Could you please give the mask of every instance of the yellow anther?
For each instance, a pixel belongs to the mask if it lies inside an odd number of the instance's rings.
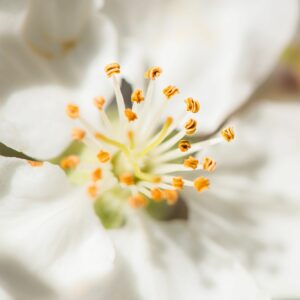
[[[166,199],[166,200],[169,205],[173,205],[177,202],[178,198],[178,192],[175,190],[164,190],[163,193],[163,198]]]
[[[81,140],[85,137],[86,133],[85,131],[80,128],[73,128],[72,131],[72,138],[75,140]]]
[[[66,112],[69,117],[73,119],[75,119],[79,117],[79,107],[76,105],[72,104],[68,104],[66,108]]]
[[[191,135],[195,133],[197,129],[197,121],[193,119],[189,119],[185,124],[185,131],[187,135]]]
[[[195,158],[193,156],[189,156],[189,158],[187,159],[185,159],[184,164],[185,167],[195,169],[197,168],[199,161]]]
[[[151,198],[156,202],[158,202],[162,200],[163,198],[163,194],[162,190],[158,189],[159,188],[155,188],[151,190]]]
[[[159,176],[155,176],[152,178],[152,182],[155,183],[160,183],[161,181],[161,177]]]
[[[144,75],[146,79],[154,80],[160,76],[162,72],[162,69],[161,68],[156,66],[157,67],[152,67],[147,70]]]
[[[94,182],[96,182],[102,179],[102,170],[99,168],[97,168],[91,173],[91,177]]]
[[[191,145],[189,141],[185,140],[181,140],[178,144],[178,148],[179,148],[181,152],[185,152],[189,150],[191,147]]]
[[[115,74],[119,74],[120,72],[120,65],[117,63],[110,63],[112,64],[108,64],[105,68],[105,71],[108,77],[110,77]]]
[[[103,110],[103,107],[105,103],[106,102],[104,97],[100,96],[99,97],[95,97],[94,100],[94,104],[100,111]]]
[[[182,177],[174,177],[172,180],[172,185],[177,189],[182,189],[184,185],[184,181],[183,181]]]
[[[136,89],[131,95],[131,101],[134,102],[138,103],[138,104],[142,102],[143,100],[144,102],[144,98],[143,91],[140,89]]]
[[[210,184],[209,179],[203,177],[199,177],[195,180],[194,181],[194,188],[199,192],[201,192],[207,189],[208,189]]]
[[[64,169],[72,169],[76,168],[76,167],[79,163],[80,162],[80,158],[78,156],[74,155],[70,155],[64,158],[60,161],[60,166]]]
[[[139,193],[135,195],[128,198],[128,201],[131,207],[136,208],[140,208],[145,207],[147,203],[147,199],[141,194],[140,195]]]
[[[123,174],[119,176],[119,178],[120,182],[126,185],[133,185],[135,184],[135,180],[133,175],[130,173],[123,173]]]
[[[163,126],[163,127],[158,135],[156,139],[140,152],[138,154],[139,157],[141,157],[145,155],[159,145],[166,137],[168,133],[168,130],[171,125],[173,121],[174,120],[170,117],[168,117]]]
[[[222,137],[228,142],[232,141],[235,137],[235,133],[232,127],[228,127],[228,128],[223,129],[221,132]]]
[[[215,170],[216,166],[216,161],[215,161],[212,159],[208,157],[205,157],[203,160],[202,166],[204,171],[205,170],[211,172]]]
[[[174,95],[179,93],[179,89],[175,86],[172,86],[171,85],[167,86],[167,87],[163,89],[163,92],[167,99],[169,99],[173,97]]]
[[[28,164],[33,167],[39,167],[43,165],[43,163],[44,162],[40,161],[27,160]]]
[[[110,153],[102,150],[101,149],[97,155],[98,158],[101,163],[105,163],[109,161],[110,159]]]
[[[129,122],[131,122],[137,119],[138,118],[136,113],[133,112],[130,108],[126,108],[124,112],[125,115]]]
[[[186,110],[189,111],[191,111],[193,113],[197,113],[200,109],[200,105],[198,101],[199,100],[194,100],[194,99],[190,97],[186,99],[185,100],[186,106]]]
[[[97,197],[98,189],[96,185],[94,184],[92,184],[87,187],[87,192],[89,196],[93,199],[95,199]]]
[[[131,130],[130,129],[127,133],[128,138],[130,143],[130,147],[132,150],[135,146],[134,137],[134,132]]]

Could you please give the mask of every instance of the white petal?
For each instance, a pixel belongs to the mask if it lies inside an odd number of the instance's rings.
[[[20,20],[16,19],[17,27],[3,33],[0,40],[0,110],[1,118],[6,119],[9,123],[3,124],[4,129],[0,133],[0,140],[11,146],[23,151],[29,155],[33,155],[39,158],[51,158],[61,152],[69,141],[69,136],[65,135],[68,129],[61,117],[64,111],[63,105],[67,102],[79,102],[83,104],[83,111],[91,114],[90,118],[95,119],[97,113],[92,101],[95,96],[102,94],[108,98],[112,92],[110,85],[107,81],[103,69],[105,64],[116,58],[116,42],[113,28],[109,20],[94,12],[84,28],[81,36],[77,38],[73,48],[56,56],[47,57],[45,53],[32,48],[21,35]],[[27,127],[27,133],[22,132],[22,138],[15,138],[5,130],[16,131],[16,136],[20,136],[19,128],[24,125]],[[46,131],[36,130],[41,119],[47,126]],[[12,118],[11,110],[16,105],[20,106]],[[53,134],[53,129],[60,126],[61,130],[56,130],[56,134]],[[69,12],[64,12],[67,17]],[[48,113],[44,110],[50,109]],[[36,113],[41,114],[36,117]],[[102,79],[100,74],[103,72]]]
[[[126,227],[112,232],[112,237],[115,241],[117,254],[116,265],[112,273],[111,278],[107,277],[107,282],[102,282],[102,285],[89,293],[89,299],[99,299],[128,300],[136,299],[151,300],[158,299],[165,300],[172,299],[176,300],[189,299],[231,299],[268,299],[260,293],[252,280],[230,259],[219,253],[208,252],[190,229],[188,223],[179,221],[164,223],[149,219],[144,217],[140,219],[136,218],[137,211],[135,211]]]
[[[193,193],[184,194],[190,205],[190,216],[195,227],[202,231],[221,246],[236,254],[256,277],[260,284],[275,298],[298,298],[300,294],[299,280],[300,276],[300,245],[299,241],[300,227],[300,214],[299,189],[297,180],[300,166],[299,153],[299,141],[300,129],[298,125],[298,118],[300,111],[299,103],[275,103],[267,102],[259,105],[256,103],[251,110],[241,115],[235,126],[237,133],[237,141],[232,145],[224,145],[215,151],[209,151],[211,156],[217,160],[218,168],[211,177],[211,190],[200,195]]]
[[[45,283],[41,279],[37,277],[32,273],[27,270],[20,262],[13,258],[12,258],[10,254],[0,251],[0,300],[38,300],[42,299],[49,300],[59,300],[58,295]]]
[[[7,100],[6,105],[3,106],[0,112],[1,119],[0,130],[0,136],[2,142],[19,151],[36,158],[47,159],[59,155],[62,149],[66,148],[71,141],[71,137],[70,133],[72,124],[66,115],[65,110],[67,102],[68,93],[63,91],[61,87],[55,86],[40,86],[33,88],[25,89],[19,92],[13,93]]]
[[[114,257],[114,251],[108,238],[93,210],[92,204],[83,192],[70,186],[62,170],[57,167],[47,163],[40,167],[32,167],[25,161],[12,158],[0,158],[1,173],[0,228],[1,247],[21,261],[29,270],[44,280],[51,283],[52,287],[68,293],[84,288],[90,281],[99,280],[110,267]]]
[[[164,1],[122,1],[114,0],[106,3],[104,10],[114,19],[122,36],[126,39],[131,38],[134,50],[134,39],[138,45],[143,45],[145,54],[144,62],[148,65],[161,65],[165,72],[161,79],[163,85],[172,84],[178,85],[182,93],[182,97],[191,96],[199,99],[202,104],[201,121],[201,130],[213,130],[234,110],[243,103],[268,74],[274,66],[281,52],[291,38],[296,26],[298,10],[298,1],[287,2],[283,0],[229,1],[216,0],[212,1],[186,1],[182,0]]]

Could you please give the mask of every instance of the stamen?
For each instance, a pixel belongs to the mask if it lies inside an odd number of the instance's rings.
[[[108,64],[105,68],[105,71],[108,77],[110,77],[115,74],[119,74],[120,72],[120,65],[117,63],[110,63],[112,64]]]
[[[195,133],[197,129],[197,121],[193,119],[189,119],[185,124],[185,130],[187,135],[191,135]]]
[[[134,132],[131,130],[129,130],[127,134],[130,144],[130,149],[134,149],[135,147],[134,136]]]
[[[173,205],[177,202],[178,198],[178,192],[175,190],[163,190],[163,198],[166,199],[166,200],[169,205]]]
[[[160,76],[162,72],[162,69],[159,67],[152,67],[150,68],[146,71],[144,75],[146,79],[154,80]]]
[[[147,199],[141,194],[139,193],[133,196],[129,197],[128,201],[131,206],[131,207],[136,208],[141,208],[146,206],[147,202]]]
[[[159,188],[155,188],[151,190],[151,197],[154,201],[158,202],[162,200],[163,198],[163,194],[162,190],[158,189]]]
[[[129,122],[131,122],[137,119],[138,118],[136,113],[133,112],[130,108],[126,108],[124,112],[124,113],[127,118]]]
[[[179,89],[175,86],[172,86],[171,85],[167,86],[167,87],[163,89],[163,92],[167,99],[171,99],[174,95],[179,93]]]
[[[70,155],[64,158],[60,161],[60,166],[64,169],[72,169],[76,168],[76,167],[79,163],[80,162],[80,158],[78,156],[74,155]]]
[[[134,185],[135,183],[135,181],[133,175],[130,173],[123,173],[123,174],[119,176],[119,178],[120,182],[126,185]]]
[[[86,137],[86,132],[80,128],[73,128],[72,131],[72,138],[75,140],[80,140],[84,139],[85,135]]]
[[[39,167],[43,165],[43,163],[44,162],[40,161],[27,160],[28,164],[33,167]]]
[[[183,181],[182,177],[174,177],[172,180],[172,185],[177,189],[182,189],[184,185],[184,181]]]
[[[173,121],[174,120],[170,117],[168,117],[163,126],[161,130],[156,139],[140,152],[138,153],[138,157],[142,157],[159,145],[166,137],[168,132],[168,130],[171,125]]]
[[[101,163],[105,163],[109,161],[111,157],[110,158],[110,153],[102,150],[101,149],[97,155],[98,158]]]
[[[196,169],[198,165],[199,161],[195,158],[192,156],[189,157],[189,158],[184,161],[184,166],[188,168]]]
[[[144,98],[143,91],[141,89],[137,89],[132,93],[131,97],[131,101],[136,103],[138,104],[142,102],[143,100],[144,102]]]
[[[212,159],[208,157],[205,157],[203,160],[202,167],[203,165],[203,170],[205,170],[211,172],[215,170],[216,166],[216,161],[215,161]]]
[[[181,152],[185,152],[189,150],[191,147],[191,145],[189,141],[185,140],[181,140],[178,144],[178,148],[179,148]]]
[[[200,105],[198,101],[199,100],[194,100],[194,99],[190,97],[186,99],[185,98],[185,102],[187,106],[186,109],[187,111],[191,111],[193,113],[197,113],[200,109]]]
[[[91,175],[93,181],[96,182],[100,180],[101,178],[102,180],[102,170],[99,168],[98,168],[94,170]]]
[[[68,104],[66,108],[66,112],[69,117],[73,119],[75,119],[79,117],[79,107],[76,105],[69,103],[71,104]]]
[[[228,127],[228,128],[223,129],[221,132],[222,137],[228,142],[232,141],[234,139],[235,135],[235,133],[232,127]]]
[[[101,140],[101,141],[118,148],[123,151],[126,156],[129,156],[129,152],[127,148],[124,144],[120,143],[119,142],[109,138],[102,134],[98,132],[97,131],[94,135],[96,139]]]
[[[96,185],[94,184],[92,184],[87,187],[87,192],[89,196],[93,199],[95,199],[97,197],[98,189]]]
[[[203,177],[199,177],[195,180],[194,181],[194,188],[199,192],[201,192],[209,188],[209,185],[210,183],[208,179]]]
[[[103,109],[103,107],[105,103],[106,102],[104,97],[100,96],[99,97],[95,97],[94,100],[94,105],[99,109],[97,110],[102,111]]]

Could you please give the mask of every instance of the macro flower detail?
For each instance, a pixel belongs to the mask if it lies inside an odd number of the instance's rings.
[[[149,202],[165,201],[169,205],[174,205],[178,198],[178,191],[190,186],[199,192],[206,190],[209,186],[209,179],[198,175],[199,171],[211,171],[215,169],[216,163],[213,159],[206,157],[202,158],[204,163],[200,164],[196,156],[209,146],[233,140],[234,132],[232,128],[224,128],[220,137],[214,137],[209,140],[197,141],[197,136],[193,137],[194,142],[183,139],[186,135],[190,137],[196,134],[198,124],[194,116],[199,113],[200,105],[198,101],[190,97],[182,101],[182,112],[179,117],[168,116],[160,123],[161,119],[156,117],[157,112],[164,110],[172,112],[172,109],[168,110],[169,99],[179,93],[179,89],[171,84],[161,91],[163,96],[159,103],[153,101],[153,92],[155,82],[162,73],[162,69],[158,67],[151,67],[146,71],[145,76],[150,81],[144,98],[142,89],[136,89],[131,95],[132,107],[126,107],[123,95],[120,88],[118,75],[122,71],[119,63],[111,63],[105,67],[105,73],[112,83],[116,99],[118,115],[117,120],[110,117],[105,108],[105,100],[102,96],[94,97],[94,104],[98,110],[101,126],[98,128],[82,115],[80,106],[73,103],[67,104],[66,113],[75,124],[71,132],[72,139],[82,144],[84,155],[72,153],[60,160],[61,167],[66,170],[73,170],[69,173],[71,181],[75,174],[80,177],[89,172],[89,177],[79,183],[86,185],[87,194],[98,202],[111,186],[122,191],[121,199],[127,199],[127,203],[134,208],[146,207]],[[193,176],[196,177],[192,181],[185,176],[176,174],[182,172],[186,175],[186,171],[194,171]],[[105,183],[102,182],[105,177]]]

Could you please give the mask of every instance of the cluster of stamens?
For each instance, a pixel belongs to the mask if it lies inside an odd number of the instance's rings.
[[[86,187],[88,195],[93,198],[101,197],[101,193],[106,187],[100,184],[107,170],[111,170],[112,174],[122,189],[127,189],[129,193],[128,203],[133,207],[145,207],[149,201],[165,201],[170,205],[176,203],[178,196],[178,191],[182,190],[185,186],[192,187],[201,192],[207,189],[210,183],[208,178],[201,176],[196,177],[193,181],[187,179],[177,174],[188,171],[193,171],[195,175],[200,172],[213,172],[216,167],[216,162],[208,157],[204,157],[202,163],[194,156],[206,147],[234,139],[234,132],[231,127],[223,129],[220,135],[209,140],[192,142],[188,138],[197,132],[197,121],[191,116],[199,113],[200,107],[199,101],[189,97],[181,102],[185,108],[182,115],[176,119],[170,116],[166,118],[162,125],[156,115],[163,110],[180,91],[177,87],[170,85],[163,89],[161,102],[153,109],[153,90],[155,82],[162,73],[161,67],[150,67],[145,74],[145,78],[150,79],[146,94],[140,89],[134,90],[131,96],[132,108],[126,108],[119,82],[120,65],[115,62],[104,67],[106,74],[112,81],[117,103],[119,118],[118,131],[113,125],[105,110],[105,100],[101,95],[92,100],[99,112],[101,124],[101,128],[95,129],[91,123],[82,116],[79,106],[72,103],[68,104],[66,109],[67,115],[77,123],[71,133],[73,140],[79,141],[94,149],[96,162],[90,167],[90,180]],[[66,170],[74,170],[81,167],[79,156],[70,155],[61,159],[60,166]],[[113,158],[122,154],[122,159],[126,160],[129,169],[120,174],[113,174]],[[31,166],[40,166],[39,162],[30,162]],[[107,164],[111,164],[111,168],[104,168]]]

